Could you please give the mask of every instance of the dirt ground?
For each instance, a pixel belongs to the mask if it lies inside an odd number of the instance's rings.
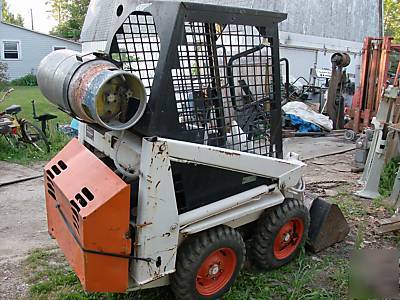
[[[15,184],[0,187],[0,291],[0,299],[18,299],[22,298],[26,295],[27,287],[24,281],[21,264],[29,251],[38,248],[55,247],[55,243],[49,237],[47,232],[43,184],[43,178],[37,179]],[[41,164],[28,168],[20,167],[12,172],[17,172],[16,177],[20,174],[30,175],[38,173],[42,166]],[[6,177],[5,175],[6,169],[3,164],[1,169],[2,177]]]
[[[19,299],[26,298],[29,285],[24,282],[25,275],[23,271],[23,261],[29,251],[38,248],[55,248],[55,242],[49,238],[47,233],[45,207],[43,197],[43,180],[39,178],[31,181],[0,187],[0,299]],[[305,178],[308,191],[323,197],[334,198],[338,201],[346,201],[341,194],[350,194],[359,188],[357,181],[361,174],[352,173],[351,170],[354,153],[351,151],[346,153],[313,159],[306,161]],[[369,200],[357,200],[356,206],[347,207],[343,206],[347,210],[345,214],[350,216],[348,220],[352,231],[345,242],[336,245],[324,252],[340,257],[348,257],[356,242],[360,231],[359,224],[362,220],[367,225],[363,230],[364,234],[361,239],[361,246],[374,246],[388,248],[395,248],[396,244],[391,234],[382,237],[376,235],[372,232],[376,226],[378,219],[389,216],[384,208],[375,208]],[[357,209],[364,210],[366,214],[357,214]],[[34,166],[34,170],[40,170],[41,166]],[[325,279],[321,277],[321,285]]]

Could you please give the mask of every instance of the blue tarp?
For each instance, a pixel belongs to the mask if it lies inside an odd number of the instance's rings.
[[[79,121],[75,119],[72,119],[71,124],[70,122],[70,127],[75,130],[78,131],[79,129]]]
[[[78,136],[79,122],[78,120],[74,119],[72,119],[71,123],[67,125],[60,125],[58,126],[58,130],[63,133],[70,136],[76,137]]]
[[[312,123],[305,121],[297,116],[296,115],[286,114],[286,116],[290,121],[291,125],[297,128],[298,128],[298,132],[306,133],[307,132],[320,132],[322,131],[320,127]]]

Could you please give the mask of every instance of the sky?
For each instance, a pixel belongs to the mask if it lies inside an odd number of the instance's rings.
[[[7,0],[11,12],[15,14],[21,14],[24,19],[24,23],[25,27],[31,29],[31,21],[30,8],[33,12],[34,30],[44,33],[49,33],[50,30],[56,25],[56,21],[52,18],[50,12],[46,12],[51,8],[45,4],[47,0]]]

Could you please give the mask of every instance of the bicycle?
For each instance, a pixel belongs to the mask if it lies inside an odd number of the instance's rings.
[[[33,146],[37,150],[41,152],[46,153],[50,152],[50,145],[48,140],[46,136],[41,129],[40,129],[34,124],[22,118],[19,118],[18,115],[22,110],[21,105],[12,105],[0,113],[0,136],[3,136],[8,143],[14,147],[18,147],[21,142]],[[0,103],[4,102],[9,95],[15,90],[11,88],[12,89],[4,89],[2,92],[3,95],[0,99]]]

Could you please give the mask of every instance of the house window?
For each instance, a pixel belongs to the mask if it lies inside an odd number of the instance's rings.
[[[3,41],[3,58],[6,60],[16,60],[20,59],[21,56],[20,51],[20,42],[18,41]]]
[[[62,50],[66,49],[66,47],[62,46],[53,46],[53,51]]]

